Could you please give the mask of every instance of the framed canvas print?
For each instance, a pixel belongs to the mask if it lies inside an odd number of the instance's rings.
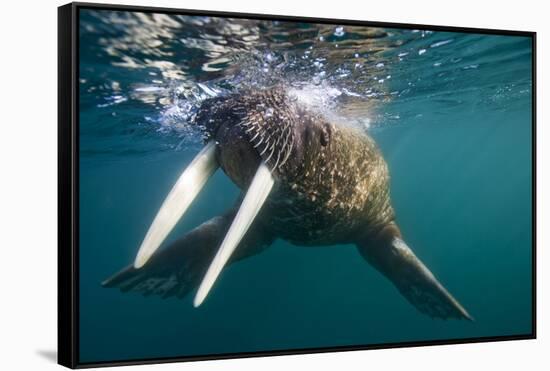
[[[59,363],[69,367],[84,367],[520,339],[535,338],[535,33],[531,32],[123,6],[74,3],[59,7]]]

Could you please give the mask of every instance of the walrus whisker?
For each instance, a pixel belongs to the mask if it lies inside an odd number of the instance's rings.
[[[258,130],[255,135],[250,140],[251,142],[255,141],[255,140],[260,134],[260,133]]]
[[[280,158],[280,154],[281,154],[278,150],[277,155],[277,159],[274,165],[273,165],[271,170],[273,171],[273,170],[277,168]]]
[[[271,147],[271,151],[269,155],[266,159],[265,161],[266,163],[269,162],[269,161],[273,155],[275,150],[275,142]]]
[[[267,140],[265,147],[263,149],[259,154],[261,156],[270,148],[270,144],[271,144],[268,138],[268,142]]]
[[[216,144],[213,141],[208,143],[193,160],[189,166],[185,169],[167,196],[155,217],[138,251],[134,264],[135,269],[143,266],[160,246],[169,233],[185,212],[189,206],[208,180],[219,167],[215,154]]]
[[[228,231],[206,273],[199,287],[193,303],[196,308],[200,305],[208,294],[218,276],[243,237],[254,220],[269,194],[274,184],[274,179],[270,171],[264,162],[261,162],[243,200],[241,205]]]
[[[256,148],[262,143],[264,139],[263,135],[261,135],[260,141],[253,146],[255,148]]]
[[[290,155],[291,151],[286,151],[285,157],[283,159],[279,165],[279,166],[283,166],[287,161]],[[291,136],[291,142],[289,146],[291,148],[293,147],[294,143],[294,136]],[[285,142],[285,147],[286,145],[286,140]]]

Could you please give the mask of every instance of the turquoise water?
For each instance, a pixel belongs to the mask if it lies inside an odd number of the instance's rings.
[[[531,96],[531,39],[523,37],[254,21],[81,10],[80,29],[80,362],[90,362],[291,349],[530,334],[532,319],[531,253],[532,229]],[[201,134],[192,120],[194,110],[206,96],[247,87],[262,87],[282,82],[303,92],[317,109],[368,131],[378,143],[390,167],[392,200],[404,238],[430,269],[475,318],[475,322],[435,320],[421,314],[403,298],[391,284],[361,258],[353,245],[312,248],[297,247],[279,239],[265,252],[226,268],[205,303],[196,310],[192,305],[193,293],[184,299],[162,299],[100,287],[103,280],[131,262],[159,206],[184,167],[201,148]],[[233,205],[240,190],[219,170],[168,238],[168,242]]]

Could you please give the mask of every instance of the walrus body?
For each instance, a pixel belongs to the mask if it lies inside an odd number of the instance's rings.
[[[282,87],[265,89],[205,100],[195,120],[204,127],[209,143],[215,143],[212,156],[223,170],[243,191],[247,191],[254,181],[259,165],[268,168],[272,177],[273,186],[249,228],[228,260],[232,262],[260,252],[279,237],[294,244],[307,246],[345,244],[356,244],[362,256],[372,265],[393,282],[400,292],[420,311],[433,317],[471,319],[468,313],[445,289],[402,240],[390,200],[388,167],[374,140],[365,133],[345,124],[331,121],[302,103],[293,94]],[[170,246],[155,253],[144,267],[128,267],[105,282],[105,286],[154,294],[183,297],[197,285],[205,274],[209,262],[220,257],[216,251],[240,210],[234,209],[201,225]]]
[[[251,180],[260,157],[272,168],[277,180],[276,185],[263,207],[261,222],[265,223],[275,235],[298,245],[328,245],[354,242],[357,234],[363,235],[369,231],[378,229],[392,221],[394,216],[389,197],[389,178],[387,166],[374,141],[363,132],[345,124],[328,122],[324,117],[303,106],[291,95],[280,89],[261,91],[224,99],[221,105],[214,101],[204,107],[199,115],[200,122],[210,122],[209,132],[219,144],[218,156],[223,171],[244,191]],[[238,113],[229,119],[227,113],[231,111]]]

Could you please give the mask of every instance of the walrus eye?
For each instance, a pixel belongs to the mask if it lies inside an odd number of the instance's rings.
[[[153,221],[138,251],[134,264],[134,268],[141,268],[149,259],[158,248],[181,217],[208,180],[218,168],[219,166],[215,156],[216,144],[213,142],[209,142],[194,159],[191,163],[184,171],[164,201]]]
[[[323,147],[327,146],[330,140],[331,133],[330,128],[328,125],[323,125],[322,131],[321,133],[320,142]]]
[[[327,132],[323,130],[323,132],[321,134],[320,142],[322,146],[328,146],[329,136]]]

